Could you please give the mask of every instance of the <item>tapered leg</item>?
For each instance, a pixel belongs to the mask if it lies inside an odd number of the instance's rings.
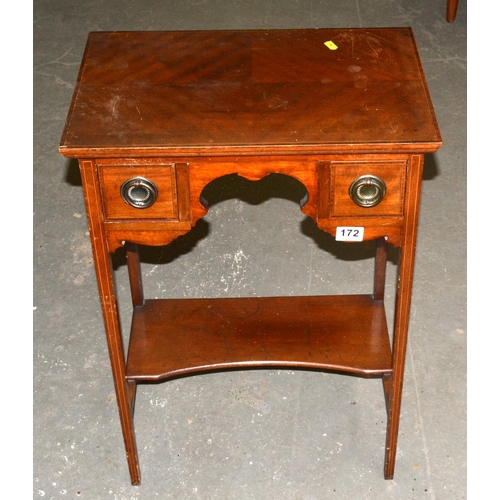
[[[126,255],[128,270],[133,307],[144,305],[144,300],[139,252],[138,244],[127,242],[125,244]],[[136,382],[128,380],[128,384],[130,402],[132,417],[134,413],[136,390],[137,386]]]
[[[384,374],[382,378],[385,400],[387,413],[389,416],[390,404],[390,393],[391,387],[392,375],[388,374]]]
[[[396,303],[395,324],[394,328],[393,345],[393,373],[389,380],[384,380],[384,389],[389,391],[388,396],[388,418],[386,442],[386,446],[385,469],[384,474],[386,479],[392,479],[394,475],[395,463],[399,425],[402,392],[408,327],[409,321],[408,321],[411,291],[400,277]],[[408,271],[412,263],[408,262],[409,258],[403,258],[400,267],[400,276],[404,270]]]
[[[133,306],[139,306],[144,304],[144,299],[140,266],[140,260],[138,246],[137,244],[127,242],[125,245],[126,255],[132,299]]]
[[[396,299],[394,329],[392,348],[393,352],[392,359],[393,369],[392,380],[384,379],[384,389],[389,390],[388,407],[388,418],[386,442],[385,468],[384,473],[386,479],[392,479],[394,474],[399,424],[407,342],[415,255],[419,205],[423,160],[423,155],[414,155],[409,159],[405,207],[405,224],[403,228],[398,275],[398,286]]]
[[[96,261],[99,286],[101,298],[109,352],[117,400],[129,469],[132,484],[140,484],[140,473],[133,421],[131,395],[135,396],[135,385],[132,392],[126,380],[126,367],[123,343],[113,286],[111,260],[108,256],[102,255],[98,248]]]
[[[375,270],[374,287],[374,300],[383,300],[384,298],[386,275],[387,253],[387,241],[383,238],[379,238],[376,242]]]
[[[131,388],[126,380],[126,366],[123,343],[114,288],[112,264],[106,241],[103,223],[100,195],[92,160],[81,160],[80,166],[85,194],[96,274],[103,313],[104,321],[114,383],[129,469],[132,484],[136,485],[140,484],[140,473],[132,413],[132,398],[135,394],[135,387]]]
[[[128,381],[129,397],[131,410],[132,418],[134,414],[135,405],[136,389],[137,386],[136,381]]]

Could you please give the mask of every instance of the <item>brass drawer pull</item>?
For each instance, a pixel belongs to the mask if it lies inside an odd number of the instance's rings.
[[[147,208],[153,205],[157,199],[158,193],[156,185],[151,181],[145,178],[139,177],[134,177],[124,182],[121,187],[121,195],[124,201],[133,207],[142,209]]]
[[[373,175],[364,175],[355,180],[350,187],[349,193],[353,201],[358,205],[362,207],[373,207],[380,203],[386,194],[386,186],[383,180]]]

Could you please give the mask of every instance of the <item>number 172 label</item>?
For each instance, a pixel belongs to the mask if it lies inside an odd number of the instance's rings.
[[[364,233],[364,227],[337,227],[336,232],[335,239],[338,241],[363,241]]]

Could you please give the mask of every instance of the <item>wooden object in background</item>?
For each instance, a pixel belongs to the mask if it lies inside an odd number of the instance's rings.
[[[458,7],[459,0],[447,0],[447,5],[446,20],[450,23],[454,22],[455,21]]]

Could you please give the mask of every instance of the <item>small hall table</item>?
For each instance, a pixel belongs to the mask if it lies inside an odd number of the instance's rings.
[[[424,154],[437,151],[442,142],[411,28],[377,28],[373,29],[326,29],[137,32],[93,32],[89,35],[59,149],[64,156],[79,160],[98,286],[131,482],[141,484],[133,417],[137,383],[166,380],[176,376],[228,368],[287,367],[322,370],[381,378],[388,414],[384,476],[391,479],[394,474]],[[322,229],[341,241],[376,240],[373,294],[365,295],[183,299],[145,299],[142,286],[138,245],[164,246],[190,230],[209,208],[201,193],[205,186],[219,177],[234,173],[254,181],[274,172],[293,177],[304,185],[308,193],[299,206]],[[127,356],[123,344],[111,263],[111,254],[125,246],[133,306],[133,316]],[[393,332],[389,335],[383,303],[388,242],[399,250],[398,278]]]

